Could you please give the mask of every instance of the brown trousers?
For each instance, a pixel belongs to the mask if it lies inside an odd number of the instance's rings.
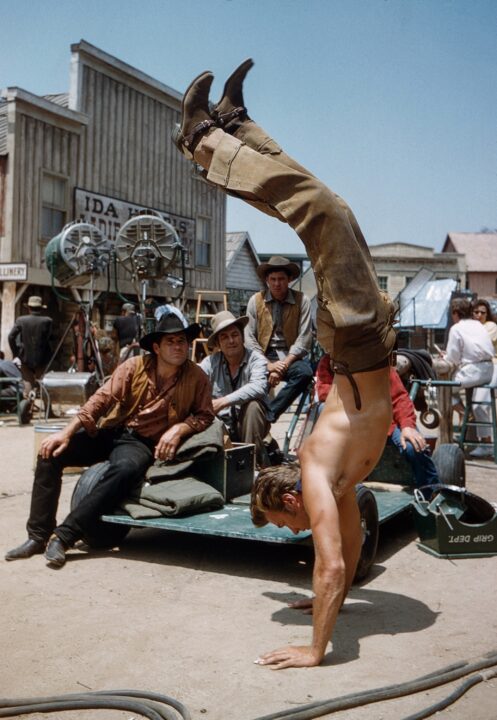
[[[343,364],[352,372],[364,371],[382,364],[391,354],[395,341],[395,333],[392,327],[394,308],[389,299],[379,290],[371,257],[363,235],[351,210],[345,202],[308,171],[283,152],[279,147],[261,128],[251,121],[245,121],[237,130],[234,136],[225,134],[214,152],[207,176],[208,180],[228,192],[243,199],[264,212],[290,225],[303,241],[314,271],[318,294],[317,328],[319,341],[335,362]]]

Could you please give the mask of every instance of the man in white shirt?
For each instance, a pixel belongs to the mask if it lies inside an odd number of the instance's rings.
[[[479,321],[472,319],[470,300],[465,298],[455,298],[451,304],[452,319],[454,323],[450,329],[445,359],[455,367],[453,379],[460,382],[463,388],[468,388],[489,383],[492,378],[494,352],[492,342],[488,333]]]

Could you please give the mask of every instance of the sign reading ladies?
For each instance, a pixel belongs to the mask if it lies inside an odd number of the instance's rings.
[[[74,189],[74,218],[96,225],[108,240],[115,241],[122,225],[135,215],[144,210],[150,210],[150,208],[132,203],[116,198],[95,193],[79,188]],[[195,220],[163,211],[157,210],[161,217],[175,228],[183,245],[187,251],[186,258],[186,265],[193,266],[193,254],[195,234]]]

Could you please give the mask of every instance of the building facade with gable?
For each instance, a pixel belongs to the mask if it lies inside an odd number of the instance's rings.
[[[251,240],[250,235],[246,230],[241,232],[227,232],[226,237],[226,289],[228,293],[228,302],[229,308],[235,316],[240,316],[245,314],[248,301],[251,296],[261,288],[261,282],[257,274],[256,269],[260,262],[259,257]]]
[[[70,221],[82,219],[97,226],[106,238],[114,240],[120,228],[133,215],[144,210],[153,210],[174,226],[185,249],[185,292],[178,303],[193,320],[196,290],[225,290],[225,244],[226,202],[224,194],[204,181],[191,163],[180,155],[170,139],[172,130],[180,118],[181,93],[82,40],[71,46],[70,81],[69,92],[41,97],[20,88],[10,87],[2,90],[0,102],[0,264],[5,273],[1,284],[1,348],[8,353],[7,335],[16,316],[23,313],[23,304],[30,294],[41,295],[60,332],[65,320],[88,294],[88,285],[76,282],[57,296],[50,288],[58,284],[45,266],[45,246]],[[123,301],[121,293],[137,303],[136,285],[120,266],[109,288],[105,277],[95,279],[96,315],[114,317]],[[179,293],[163,280],[150,280],[146,292],[159,303]]]
[[[497,297],[497,232],[462,233],[450,232],[446,237],[442,250],[443,255],[457,253],[465,256],[467,278],[465,287],[477,295],[488,298]]]

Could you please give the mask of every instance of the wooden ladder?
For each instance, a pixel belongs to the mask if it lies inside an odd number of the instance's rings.
[[[228,310],[228,292],[217,290],[196,290],[197,300],[195,322],[199,323],[204,319],[211,319],[215,315],[222,310]],[[208,354],[206,346],[208,338],[200,337],[193,341],[192,348],[192,360],[196,362],[199,349],[202,348],[204,355]],[[222,304],[223,308],[214,308],[214,312],[202,312],[202,302],[211,305],[215,305]]]

